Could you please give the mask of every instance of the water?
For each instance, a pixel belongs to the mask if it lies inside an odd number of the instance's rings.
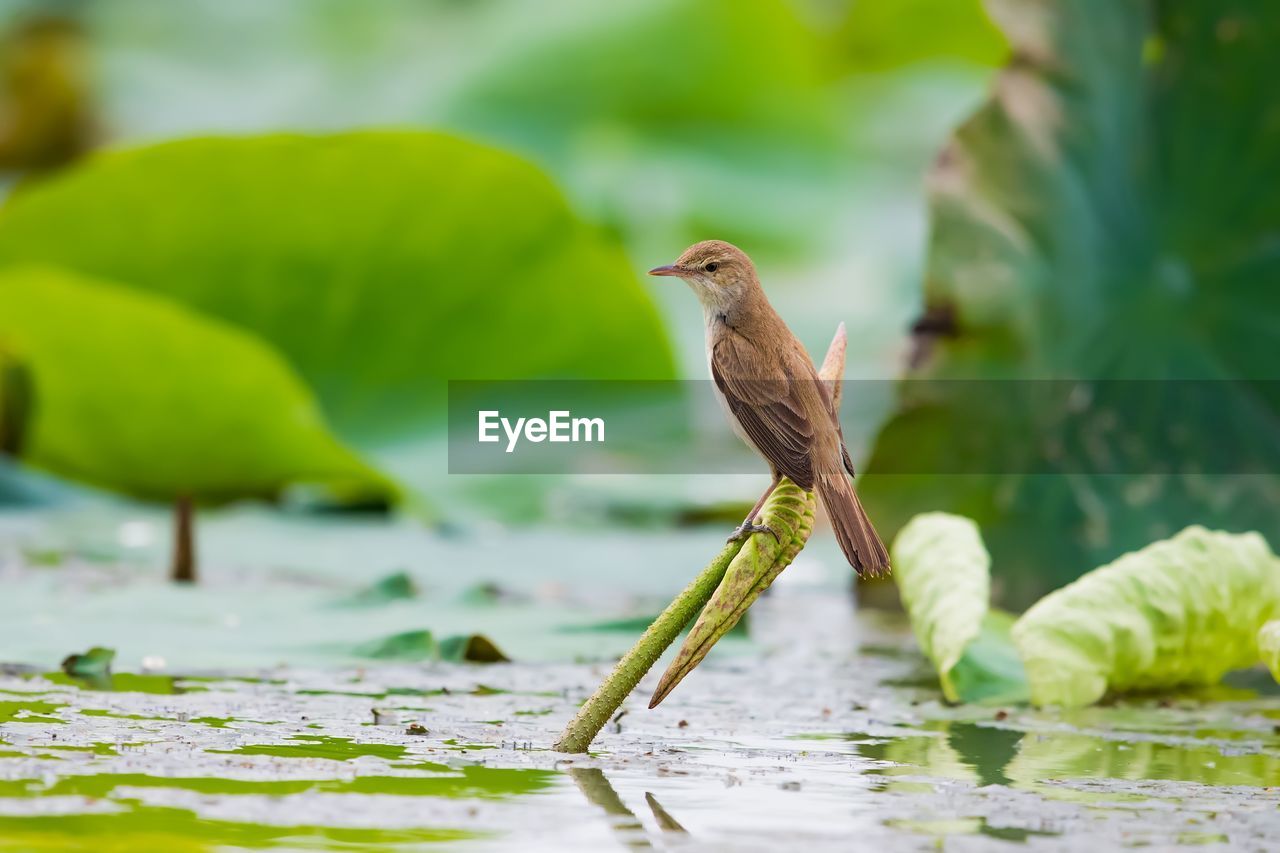
[[[651,675],[586,757],[552,753],[550,745],[632,636],[561,629],[653,609],[694,570],[689,556],[713,552],[719,532],[492,532],[478,548],[409,528],[376,525],[301,537],[299,523],[227,516],[210,524],[206,586],[190,591],[169,588],[147,549],[108,553],[121,524],[103,522],[101,541],[69,546],[47,522],[10,526],[4,571],[4,656],[36,666],[0,676],[0,849],[354,849],[448,849],[785,848],[984,849],[1014,844],[1043,849],[1210,846],[1263,850],[1280,836],[1280,693],[1264,672],[1248,673],[1208,692],[1138,699],[1067,714],[1015,706],[946,708],[900,617],[856,609],[824,548],[807,551],[792,576],[751,611],[750,638],[728,640],[656,710],[645,710]],[[441,627],[489,632],[518,663],[494,665],[360,663],[349,650],[373,634]],[[119,646],[122,673],[93,683],[43,672],[89,642]],[[338,604],[397,564],[424,588],[420,598],[364,608]],[[479,581],[504,578],[501,600],[482,605],[467,592]],[[532,553],[563,553],[561,582],[539,574]],[[21,550],[38,546],[46,559],[34,566]],[[230,669],[210,669],[222,657],[238,662]],[[498,574],[513,559],[527,571]]]

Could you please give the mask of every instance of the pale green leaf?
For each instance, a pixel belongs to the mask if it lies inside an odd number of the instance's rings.
[[[1124,556],[1044,598],[1025,613],[1013,627],[1013,637],[1027,670],[1032,701],[1040,705],[1083,706],[1097,701],[1108,693],[1216,683],[1229,670],[1253,666],[1258,660],[1258,633],[1263,624],[1280,616],[1280,563],[1260,535],[1216,532],[1193,526],[1173,537]]]
[[[951,673],[970,643],[977,638],[989,608],[990,580],[990,560],[976,525],[969,519],[945,513],[928,513],[917,516],[902,529],[892,545],[893,576],[921,649],[937,669],[944,694],[949,701],[961,701],[951,678]]]

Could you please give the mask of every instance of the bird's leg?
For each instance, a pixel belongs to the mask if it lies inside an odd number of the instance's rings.
[[[756,532],[767,532],[774,536],[775,540],[781,542],[777,532],[767,525],[757,525],[753,523],[756,516],[778,485],[782,476],[779,473],[773,471],[772,482],[749,512],[743,522],[733,532],[727,541],[731,542],[738,541]]]

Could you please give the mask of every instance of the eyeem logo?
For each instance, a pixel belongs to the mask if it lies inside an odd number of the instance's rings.
[[[505,453],[512,453],[522,437],[530,442],[539,443],[546,441],[557,443],[605,442],[605,424],[603,418],[573,418],[570,411],[548,411],[548,418],[517,418],[514,423],[495,410],[483,410],[478,412],[478,441],[482,443],[496,443],[502,440],[499,429],[505,434],[507,442]]]

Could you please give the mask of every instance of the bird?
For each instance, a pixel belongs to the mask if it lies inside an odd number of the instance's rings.
[[[735,245],[719,240],[705,240],[688,247],[675,263],[650,269],[649,275],[684,279],[699,299],[704,313],[707,357],[714,390],[736,434],[769,463],[772,483],[728,540],[735,541],[757,532],[777,533],[766,525],[755,524],[757,515],[784,475],[807,492],[815,490],[830,520],[842,552],[859,577],[876,577],[889,572],[890,556],[852,488],[854,469],[829,391],[819,377],[805,349],[767,299],[751,258]]]

